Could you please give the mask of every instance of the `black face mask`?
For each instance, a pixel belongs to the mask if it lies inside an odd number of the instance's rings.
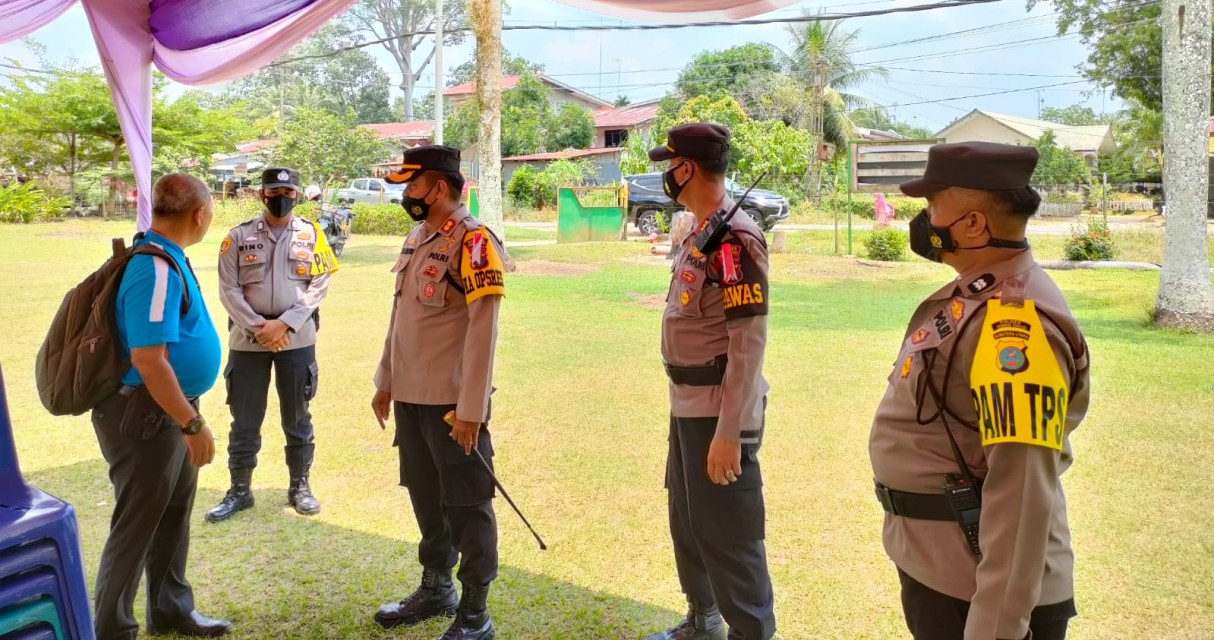
[[[401,203],[407,214],[411,218],[416,222],[423,222],[429,217],[431,210],[431,204],[426,202],[426,200],[437,185],[436,183],[423,197],[419,198],[403,195]]]
[[[951,227],[964,219],[964,215],[945,227],[936,227],[931,224],[928,209],[923,209],[909,224],[909,236],[911,249],[915,254],[934,262],[942,262],[942,253],[965,250],[975,250],[989,247],[1019,249],[1027,249],[1029,245],[1027,240],[1011,241],[996,238],[988,232],[989,239],[986,244],[976,247],[958,247],[951,235]]]
[[[663,185],[665,194],[672,200],[677,203],[679,198],[687,183],[679,184],[674,174],[681,167],[686,163],[686,161],[664,172],[663,177]],[[694,165],[691,170],[694,172]],[[691,180],[689,176],[688,182]]]
[[[277,218],[283,218],[290,215],[296,204],[296,200],[295,196],[279,195],[266,196],[265,204],[271,215]]]

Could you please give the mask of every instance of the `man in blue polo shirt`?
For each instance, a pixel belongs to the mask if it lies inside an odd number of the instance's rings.
[[[174,173],[159,179],[154,187],[152,228],[136,240],[136,244],[151,243],[163,248],[175,264],[150,255],[135,256],[128,264],[117,296],[116,311],[120,340],[133,365],[123,380],[124,387],[93,409],[92,422],[115,489],[116,501],[109,534],[100,560],[96,591],[96,635],[99,640],[135,640],[139,626],[132,613],[141,572],[147,575],[147,624],[150,635],[175,634],[191,637],[214,637],[228,633],[231,623],[208,618],[195,611],[192,589],[185,576],[189,544],[190,518],[196,489],[198,468],[213,461],[215,440],[198,411],[198,399],[213,386],[219,371],[222,347],[184,249],[204,239],[212,220],[211,196],[206,186],[195,177]]]

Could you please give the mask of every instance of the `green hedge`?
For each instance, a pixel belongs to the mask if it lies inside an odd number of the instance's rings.
[[[416,224],[406,214],[400,205],[388,204],[383,205],[373,204],[355,203],[351,208],[355,216],[353,222],[352,233],[359,234],[401,236],[406,235]],[[215,202],[213,228],[226,230],[260,215],[264,208],[257,199],[244,199]],[[311,220],[317,220],[317,205],[309,202],[298,205],[295,210],[296,214]]]

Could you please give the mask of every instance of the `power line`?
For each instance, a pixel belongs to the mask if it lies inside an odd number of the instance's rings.
[[[562,26],[558,24],[549,25],[539,24],[502,26],[502,31],[530,30],[553,31],[643,31],[725,26],[746,26],[776,24],[792,24],[844,20],[854,18],[929,11],[938,9],[992,3],[1002,0],[943,0],[935,3],[852,12],[807,15],[790,17],[726,21],[712,21],[689,23],[663,23],[655,24]],[[270,63],[266,67],[273,67],[309,59],[330,57],[346,51],[354,50],[402,38],[423,35],[434,35],[434,30],[418,30],[338,48],[326,53],[299,56]],[[447,33],[472,31],[470,27],[458,27],[444,30]]]

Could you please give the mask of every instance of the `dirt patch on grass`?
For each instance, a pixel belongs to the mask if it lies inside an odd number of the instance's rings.
[[[626,295],[632,300],[647,308],[657,309],[661,309],[665,308],[666,302],[665,296],[660,294],[645,294],[630,292]]]
[[[600,266],[571,263],[563,263],[541,260],[517,261],[517,269],[514,274],[545,276],[573,276],[590,274],[599,270]]]

